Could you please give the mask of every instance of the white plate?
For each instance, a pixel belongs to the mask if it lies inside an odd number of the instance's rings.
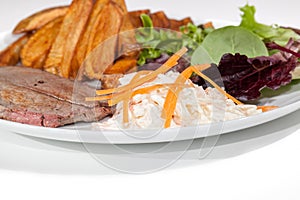
[[[110,130],[100,131],[92,130],[91,124],[79,124],[57,128],[50,128],[40,127],[17,123],[4,120],[0,120],[0,129],[6,129],[12,132],[29,136],[55,140],[75,142],[96,143],[108,144],[109,143],[118,144],[151,143],[187,140],[204,137],[223,134],[244,129],[268,122],[289,114],[299,109],[300,109],[300,83],[283,88],[277,92],[282,94],[272,97],[265,97],[261,99],[259,103],[263,105],[278,105],[280,108],[253,116],[236,120],[228,121],[221,123],[212,124],[195,127],[174,128],[159,130],[151,130],[129,131],[125,132],[120,130]],[[0,49],[8,45],[14,38],[8,33],[0,33]]]

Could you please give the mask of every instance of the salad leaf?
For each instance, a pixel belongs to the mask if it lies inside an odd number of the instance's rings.
[[[192,50],[196,50],[199,45],[200,44],[202,43],[204,39],[208,34],[214,30],[214,28],[204,28],[200,26],[197,26],[191,23],[190,23],[185,26],[182,26],[180,29],[181,33],[183,33],[183,46],[187,47]]]
[[[202,43],[194,53],[192,57],[192,64],[200,64],[207,63],[210,61],[216,64],[219,63],[220,59],[224,54],[229,53],[233,54],[237,53],[245,55],[248,57],[268,56],[268,51],[265,45],[258,36],[254,34],[246,29],[241,27],[231,26],[225,26],[227,27],[220,28],[215,30],[206,36]]]
[[[294,40],[300,39],[300,36],[296,33],[293,30],[276,26],[270,26],[263,24],[259,23],[255,20],[255,16],[256,10],[254,6],[247,5],[239,9],[243,12],[242,16],[242,20],[239,27],[243,27],[256,34],[265,42],[274,42],[282,46],[286,45],[290,38],[296,39]]]
[[[238,54],[225,54],[222,58],[218,66],[226,91],[233,96],[242,101],[253,100],[259,98],[261,94],[260,92],[262,89],[267,87],[276,90],[282,86],[290,83],[292,79],[291,71],[293,71],[297,64],[297,57],[293,56],[294,55],[288,57],[283,53],[277,53],[271,56],[262,56],[254,58],[248,58],[247,56]]]
[[[153,24],[151,19],[150,16],[146,15],[147,14],[143,14],[140,16],[144,27],[139,29],[136,34],[136,38],[137,42],[141,44],[142,50],[142,51],[137,62],[140,66],[145,64],[147,61],[147,59],[153,59],[158,58],[160,57],[162,52],[176,52],[176,50],[182,46],[181,42],[178,39],[176,32],[167,30],[156,30],[153,28]]]
[[[270,43],[266,43],[266,45],[269,49],[274,50],[278,50],[282,52],[285,52],[286,54],[290,54],[298,58],[299,59],[300,57],[300,52],[299,54],[300,47],[300,43],[299,41],[295,41],[292,39],[290,39],[286,46],[280,46],[273,42]],[[300,79],[300,69],[299,60],[298,61],[296,68],[291,72],[293,80],[294,79]]]
[[[140,16],[143,23],[143,28],[139,29],[136,35],[136,40],[142,46],[142,51],[139,57],[138,61],[138,65],[142,66],[142,65],[146,64],[148,60],[159,58],[162,54],[166,53],[170,55],[177,51],[183,47],[187,47],[188,49],[193,51],[197,48],[199,44],[201,44],[206,35],[214,29],[212,28],[205,28],[189,23],[188,25],[180,27],[180,32],[164,29],[158,29],[153,28],[153,24],[151,19],[147,14],[143,14]]]

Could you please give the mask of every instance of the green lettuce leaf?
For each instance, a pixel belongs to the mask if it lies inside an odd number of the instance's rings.
[[[251,31],[256,34],[265,42],[274,42],[282,46],[286,45],[290,38],[294,38],[295,40],[300,39],[300,36],[297,34],[292,30],[284,28],[279,27],[275,25],[271,26],[259,23],[255,20],[255,16],[256,10],[254,6],[251,6],[247,4],[243,7],[239,9],[243,12],[242,16],[242,20],[240,24],[240,26],[245,28]]]
[[[231,26],[227,26],[215,30],[206,36],[201,45],[197,49],[194,53],[192,57],[192,64],[196,64],[213,63],[218,64],[220,60],[223,55],[229,53],[233,54],[238,53],[246,56],[250,58],[261,56],[268,56],[268,51],[265,45],[257,35],[246,29],[241,27]]]
[[[209,33],[213,31],[213,28],[204,28],[190,23],[180,28],[180,32],[175,31],[166,29],[157,29],[153,28],[153,24],[151,18],[147,14],[142,14],[140,17],[143,23],[143,28],[141,28],[137,31],[136,38],[137,42],[141,45],[142,49],[137,62],[139,66],[144,65],[148,59],[152,59],[159,58],[163,52],[170,55],[176,52],[183,47],[187,47],[190,50],[189,53],[190,54],[202,43],[204,39]]]

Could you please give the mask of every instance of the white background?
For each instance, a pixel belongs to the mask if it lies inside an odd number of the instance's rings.
[[[140,175],[120,174],[104,167],[97,163],[85,151],[79,151],[76,145],[70,144],[45,142],[22,137],[0,129],[0,199],[102,199],[216,199],[221,200],[255,199],[264,200],[268,199],[277,200],[281,199],[296,200],[300,199],[299,189],[300,185],[300,160],[299,156],[300,148],[300,128],[298,124],[300,112],[298,111],[291,115],[271,123],[239,133],[222,137],[220,143],[209,158],[204,160],[196,160],[188,156],[171,167],[155,173]],[[193,16],[198,19],[208,19],[239,20],[239,13],[238,7],[245,5],[246,1],[238,0],[216,1],[218,0],[201,1],[187,0],[183,1],[169,0],[134,1],[130,0],[128,6],[130,10],[141,8],[152,8],[153,11],[163,9],[170,16]],[[261,21],[267,23],[276,23],[284,25],[292,25],[300,27],[299,14],[300,3],[296,0],[276,1],[267,0],[261,1],[248,0],[257,7],[257,18]],[[12,0],[0,3],[0,32],[11,30],[19,19],[43,8],[51,6],[67,4],[71,1],[47,0]]]

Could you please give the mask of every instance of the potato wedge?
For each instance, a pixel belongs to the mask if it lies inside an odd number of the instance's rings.
[[[46,24],[51,21],[60,16],[64,16],[67,12],[68,10],[68,6],[59,6],[61,7],[56,7],[45,9],[34,14],[20,21],[15,28],[14,27],[13,33],[16,34],[33,31],[34,30],[38,29]]]
[[[96,21],[97,27],[91,32],[90,37],[90,39],[87,48],[87,55],[100,44],[107,39],[114,35],[118,34],[120,30],[121,23],[123,18],[122,11],[118,5],[112,1],[109,1],[105,6],[100,14],[100,15],[97,22]]]
[[[181,21],[183,25],[187,25],[189,23],[193,23],[192,19],[189,17],[182,19]]]
[[[131,47],[134,47],[136,43],[135,32],[134,30],[135,28],[131,21],[131,18],[126,7],[124,0],[114,0],[118,6],[122,9],[123,13],[123,18],[119,33],[118,40],[118,45],[115,58],[118,58],[125,55],[124,54],[131,53]]]
[[[167,28],[167,29],[170,28],[170,22],[168,18],[164,12],[162,11],[158,11],[160,12],[157,12],[150,14],[151,20],[152,18],[153,25],[154,27]]]
[[[113,2],[115,2],[122,10],[124,14],[127,14],[128,12],[127,7],[125,1],[126,0],[113,0]]]
[[[191,18],[186,18],[182,20],[180,20],[170,19],[170,29],[172,30],[179,31],[181,26],[186,25],[189,23],[193,23],[192,22]]]
[[[21,60],[23,65],[27,67],[30,67],[42,69],[46,58],[46,56],[49,52],[52,45],[60,29],[63,20],[63,16],[60,16],[47,24],[35,32],[30,38],[21,51]]]
[[[146,14],[148,15],[150,14],[150,10],[146,9],[148,10],[143,10],[133,11],[129,12],[129,17],[130,15],[131,22],[135,28],[139,28],[143,26],[142,22],[140,18],[141,13],[142,14]]]
[[[80,38],[75,51],[75,54],[72,61],[72,77],[75,78],[79,69],[86,57],[87,51],[87,46],[90,40],[90,36],[92,31],[94,31],[100,22],[99,21],[100,14],[104,7],[109,1],[110,0],[97,0],[93,6],[93,8],[85,29]]]
[[[119,33],[123,18],[122,11],[116,3],[111,0],[103,9],[99,17],[99,22],[97,28],[93,30],[90,35],[90,39],[87,48],[87,55],[86,53],[87,59],[84,64],[84,70],[80,71],[84,74],[80,74],[80,77],[85,76],[91,79],[95,78],[96,79],[101,79],[104,71],[114,62],[118,39],[117,34]]]
[[[77,44],[82,33],[84,29],[91,12],[93,4],[93,0],[74,0],[70,6],[67,13],[64,18],[59,32],[52,46],[49,54],[46,60],[45,67],[44,69],[49,72],[69,79],[71,72],[71,65]]]
[[[105,70],[104,74],[124,74],[132,68],[136,66],[137,66],[137,59],[135,58],[125,58],[127,57],[120,59],[115,62],[114,65],[111,66]]]
[[[101,22],[103,18],[100,14],[105,5],[109,3],[111,1],[109,0],[98,0],[94,5],[92,13],[85,31],[80,40],[76,50],[76,57],[75,55],[74,60],[72,63],[72,67],[74,68],[73,72],[75,72],[72,77],[76,77],[77,74],[75,74],[78,70],[78,69],[82,64],[87,55],[91,52],[92,48],[86,48],[90,39],[90,37],[94,37],[95,32],[93,32]],[[121,15],[123,15],[122,24],[120,28],[120,32],[126,32],[126,31],[134,29],[134,26],[132,25],[130,16],[128,14],[127,8],[124,0],[112,0],[115,4],[116,7],[117,5],[120,9]],[[118,48],[115,57],[118,57],[118,55],[121,55],[124,49],[122,44],[135,43],[135,37],[133,32],[128,34],[123,34],[123,38],[122,36],[118,38]]]
[[[14,42],[9,46],[7,48],[0,52],[0,66],[5,66],[14,65],[18,64],[18,63],[20,59],[20,52],[21,50],[28,40],[30,36],[30,34],[26,34]]]
[[[47,59],[47,54],[44,54],[39,57],[32,63],[30,67],[33,68],[39,69],[43,69],[45,63],[46,57]]]
[[[137,60],[138,56],[140,52],[140,47],[137,43],[136,39],[135,32],[133,25],[132,25],[128,14],[126,17],[125,15],[121,26],[121,28],[118,37],[118,41],[115,58],[118,59],[133,59]]]

